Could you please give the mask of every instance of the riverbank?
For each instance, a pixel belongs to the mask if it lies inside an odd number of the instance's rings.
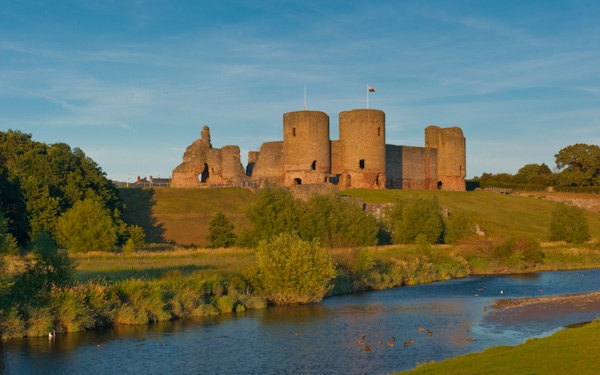
[[[259,309],[267,307],[267,300],[252,287],[251,270],[255,263],[254,251],[249,249],[180,249],[138,252],[132,254],[102,253],[80,254],[74,257],[77,264],[77,283],[73,286],[53,288],[45,297],[44,304],[21,305],[22,313],[16,308],[5,309],[0,327],[2,339],[48,335],[51,330],[58,333],[79,331],[125,324],[140,324],[219,314],[228,314],[249,309]],[[502,245],[481,240],[477,243],[454,247],[447,245],[397,245],[369,248],[335,249],[331,252],[338,265],[332,294],[343,294],[369,290],[379,290],[485,274],[519,273],[588,268],[600,268],[600,252],[596,245],[568,246],[564,244],[543,244],[537,257],[529,261],[520,256],[519,248],[514,249],[516,255],[499,257],[489,248]],[[18,269],[19,265],[9,263],[7,269]]]
[[[450,359],[437,363],[425,363],[413,370],[401,373],[405,375],[414,375],[443,374],[452,375],[525,373],[550,375],[557,374],[600,374],[600,360],[597,349],[600,342],[600,321],[597,320],[589,323],[583,322],[575,328],[563,329],[548,337],[537,339],[530,339],[522,345],[494,347],[479,353],[470,354]],[[502,299],[493,307],[494,311],[485,318],[489,321],[500,323],[524,323],[543,320],[554,321],[562,317],[583,312],[596,312],[600,315],[600,292],[560,296],[511,299]]]

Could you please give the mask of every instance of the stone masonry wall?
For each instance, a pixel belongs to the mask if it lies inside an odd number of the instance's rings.
[[[283,123],[284,185],[289,186],[300,184],[320,184],[324,183],[331,170],[331,155],[329,133],[329,118],[324,112],[310,111],[299,111],[284,114]]]
[[[422,190],[432,190],[437,188],[437,150],[429,148],[406,146],[386,145],[386,166],[387,188],[417,189]]]
[[[437,148],[438,179],[441,184],[443,190],[466,191],[466,185],[465,181],[466,171],[466,141],[461,129],[457,127],[443,128],[431,125],[425,129],[425,141],[426,147]]]
[[[339,113],[339,131],[342,172],[340,183],[340,188],[385,188],[385,170],[386,166],[385,159],[385,115],[383,111],[366,109],[351,110]]]

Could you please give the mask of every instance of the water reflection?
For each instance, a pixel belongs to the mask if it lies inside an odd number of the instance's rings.
[[[105,330],[61,335],[50,341],[47,337],[1,342],[0,372],[7,374],[35,374],[46,373],[81,374],[144,373],[148,374],[249,373],[279,374],[284,373],[349,373],[386,373],[413,368],[418,362],[435,361],[499,345],[514,345],[534,336],[546,335],[566,324],[592,320],[596,316],[576,315],[549,321],[542,317],[524,324],[517,322],[491,321],[487,318],[493,311],[483,309],[493,305],[498,298],[513,297],[528,298],[536,294],[549,295],[568,294],[595,291],[600,280],[600,271],[584,271],[544,273],[525,277],[521,275],[481,277],[330,298],[317,305],[279,307],[236,314],[222,315],[209,319],[166,322],[143,326],[123,326]],[[369,344],[371,350],[365,351],[365,344]]]

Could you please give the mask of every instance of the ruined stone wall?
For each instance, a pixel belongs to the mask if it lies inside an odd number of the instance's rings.
[[[247,178],[240,159],[240,151],[238,146],[226,146],[221,149],[212,148],[210,141],[210,130],[206,125],[201,132],[201,139],[194,141],[191,145],[187,147],[183,157],[183,162],[173,170],[171,183],[171,187],[179,188],[206,187],[213,185],[219,185],[239,182]]]
[[[461,129],[457,127],[446,128],[442,128],[432,125],[425,128],[425,141],[426,147],[437,148],[437,161],[438,167],[437,172],[439,181],[443,190],[466,191],[465,175],[466,177],[466,141]]]
[[[437,188],[437,149],[419,147],[386,145],[386,188],[393,188],[429,190]]]
[[[240,153],[240,148],[237,146],[228,145],[221,148],[221,159],[222,177],[224,181],[229,182],[239,182],[249,180],[245,173],[245,170],[241,162]]]
[[[248,161],[246,169],[246,174],[247,176],[251,176],[253,172],[254,166],[259,156],[259,151],[249,151],[248,154]]]
[[[324,183],[331,170],[331,157],[329,133],[329,117],[324,112],[312,111],[299,111],[284,114],[283,121],[284,185],[289,186],[300,184],[320,184]]]
[[[262,144],[256,162],[255,162],[251,179],[259,181],[262,184],[269,182],[280,185],[283,185],[283,141],[277,142],[266,142]]]
[[[342,167],[342,173],[339,184],[341,188],[385,188],[385,115],[383,111],[367,109],[358,109],[339,113],[339,120],[340,156]]]

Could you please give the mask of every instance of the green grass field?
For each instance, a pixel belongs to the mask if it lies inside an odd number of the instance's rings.
[[[488,349],[481,353],[473,353],[441,362],[424,364],[416,369],[401,373],[405,375],[416,375],[439,374],[451,375],[490,374],[543,374],[547,375],[580,374],[600,374],[600,352],[597,348],[600,344],[600,321],[595,321],[582,327],[560,331],[548,337],[540,339],[532,339],[523,344],[511,347],[503,346]]]

